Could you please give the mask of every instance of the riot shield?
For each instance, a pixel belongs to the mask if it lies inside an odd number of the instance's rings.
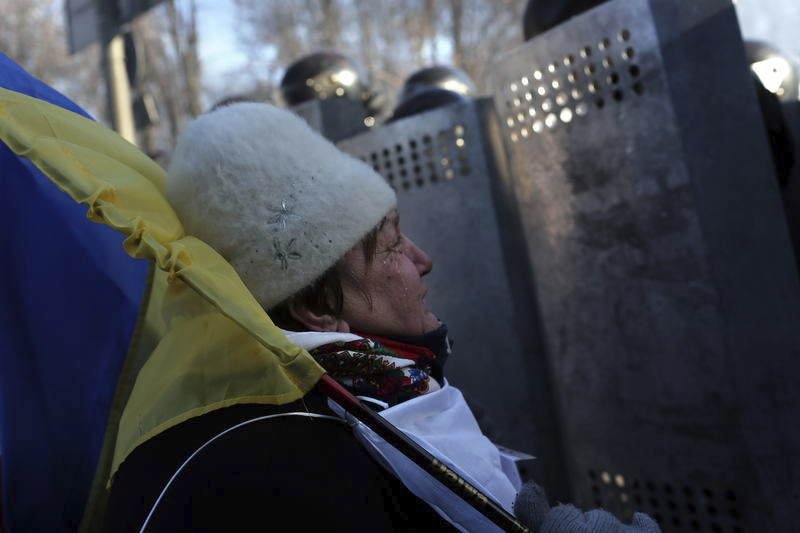
[[[654,515],[665,531],[791,531],[800,496],[800,397],[796,383],[800,370],[800,290],[769,152],[732,2],[720,0],[614,0],[576,17],[502,56],[493,67],[494,96],[511,156],[511,174],[529,253],[564,437],[570,484],[581,507],[603,506],[626,518],[635,509]]]
[[[339,147],[372,165],[397,191],[401,224],[405,233],[432,257],[435,266],[426,279],[429,306],[448,326],[455,347],[445,369],[448,380],[463,391],[485,433],[496,443],[550,459],[546,462],[528,462],[528,474],[543,483],[556,495],[566,497],[565,473],[559,458],[561,448],[547,365],[543,354],[522,231],[516,216],[507,209],[507,163],[491,99],[486,98],[449,105],[387,124],[339,143]]]
[[[332,97],[332,98],[311,100],[290,108],[290,110],[300,116],[315,130],[334,143],[352,136],[369,129],[365,123],[366,113],[363,103],[353,99]]]

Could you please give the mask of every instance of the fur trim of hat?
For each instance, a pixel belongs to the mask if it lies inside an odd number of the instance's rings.
[[[168,198],[184,225],[186,232],[208,243],[232,264],[248,288],[265,309],[269,309],[314,281],[341,258],[386,216],[396,205],[395,193],[382,177],[366,164],[344,153],[309,127],[303,120],[286,110],[262,103],[239,103],[220,108],[190,122],[180,136],[170,164],[166,189]]]

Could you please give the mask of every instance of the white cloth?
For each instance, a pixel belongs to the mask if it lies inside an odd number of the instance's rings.
[[[290,342],[299,346],[308,351],[312,350],[326,344],[337,342],[349,342],[362,339],[361,336],[349,333],[329,332],[316,332],[312,331],[296,332],[285,330],[281,330]]]
[[[531,457],[524,455],[504,454],[483,434],[460,391],[445,381],[443,387],[383,410],[379,414],[474,486],[510,512],[521,483],[515,459]],[[356,436],[371,455],[398,478],[413,493],[428,503],[441,516],[460,530],[470,532],[501,531],[498,527],[363,424],[350,416],[336,403],[328,400],[332,410],[353,423]],[[286,332],[289,340],[309,350],[321,345],[339,340],[345,341],[354,340],[350,334],[305,332],[301,333]]]
[[[403,402],[381,412],[381,416],[411,436],[424,447],[464,473],[464,477],[491,496],[510,512],[519,486],[515,486],[503,468],[503,463],[499,450],[483,433],[459,390],[445,382],[445,386],[440,390]]]
[[[459,390],[446,382],[442,389],[393,406],[378,413],[397,427],[466,480],[510,512],[517,492],[520,486],[520,481],[514,460],[501,454],[496,446],[483,434]],[[410,491],[431,505],[438,514],[462,531],[501,531],[498,527],[364,425],[351,419],[357,436],[372,456],[399,478]],[[344,416],[343,410],[333,402],[329,402],[334,410]]]

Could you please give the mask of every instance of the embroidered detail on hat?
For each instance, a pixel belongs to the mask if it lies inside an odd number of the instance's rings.
[[[293,238],[286,244],[285,249],[281,244],[279,237],[274,237],[273,244],[275,251],[275,259],[279,261],[283,270],[288,270],[290,259],[294,260],[299,259],[303,256],[292,249],[296,240]]]
[[[301,217],[294,212],[294,202],[285,200],[283,200],[280,205],[281,206],[276,208],[272,207],[267,207],[267,209],[276,214],[268,219],[268,225],[279,225],[283,231],[287,229],[287,222],[293,219],[298,219]]]

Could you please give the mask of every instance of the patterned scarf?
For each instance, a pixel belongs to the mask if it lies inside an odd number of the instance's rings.
[[[395,340],[373,337],[347,342],[334,342],[314,348],[309,352],[321,366],[335,379],[357,396],[364,396],[382,401],[391,406],[441,388],[440,383],[430,375],[437,366],[437,356],[429,348],[408,344]]]

